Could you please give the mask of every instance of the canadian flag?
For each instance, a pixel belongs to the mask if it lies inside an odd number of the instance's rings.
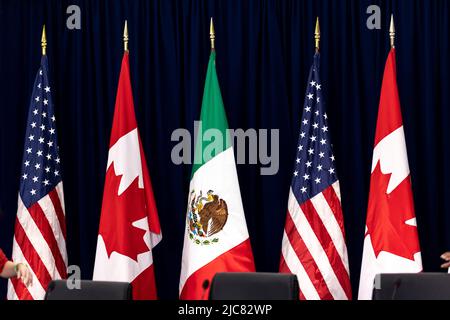
[[[387,273],[416,273],[422,270],[420,247],[419,243],[406,145],[396,78],[396,68],[395,49],[392,47],[387,60],[382,85],[373,155],[371,180],[364,243],[359,292],[359,299],[371,299],[376,274]]]
[[[161,231],[149,173],[137,126],[134,108],[129,68],[129,55],[126,51],[123,57],[119,81],[111,136],[98,239],[93,279],[95,280],[128,282],[132,284],[134,299],[157,299],[157,294],[153,266],[152,248],[156,246],[161,239]]]

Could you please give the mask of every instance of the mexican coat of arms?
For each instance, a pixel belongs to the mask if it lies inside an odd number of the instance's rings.
[[[190,196],[188,218],[189,222],[188,225],[189,237],[195,244],[202,245],[210,245],[218,242],[219,238],[215,235],[223,229],[228,219],[228,210],[227,203],[217,195],[215,194],[213,190],[209,190],[204,196],[201,190],[198,196],[194,189]]]

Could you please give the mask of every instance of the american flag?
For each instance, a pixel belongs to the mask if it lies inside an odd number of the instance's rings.
[[[61,163],[57,141],[56,122],[51,95],[51,88],[48,76],[48,65],[47,56],[44,55],[34,83],[30,102],[20,180],[20,187],[13,245],[13,261],[27,264],[33,274],[33,285],[27,288],[17,279],[10,280],[8,287],[8,299],[43,299],[50,280],[66,278],[67,274],[66,232]]]
[[[327,117],[322,94],[323,90],[319,75],[320,54],[316,52],[313,64],[310,70],[302,116],[294,171],[289,196],[288,209],[282,245],[282,253],[280,265],[280,272],[294,273],[298,278],[302,299],[351,299],[351,290],[349,278],[349,271],[342,210],[341,208],[339,183],[336,172],[335,159],[332,150]]]

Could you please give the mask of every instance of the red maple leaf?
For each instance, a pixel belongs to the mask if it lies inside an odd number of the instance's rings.
[[[417,227],[406,224],[405,222],[415,217],[414,207],[410,176],[406,178],[389,194],[386,193],[391,175],[381,173],[380,163],[378,162],[376,167],[371,176],[370,192],[367,219],[367,232],[371,237],[372,245],[377,258],[381,251],[389,252],[395,255],[414,261],[414,254],[420,251],[418,236]]]
[[[126,190],[119,196],[118,191],[122,176],[115,175],[114,165],[111,165],[106,174],[102,210],[102,218],[99,231],[105,242],[108,258],[114,252],[127,256],[136,261],[138,255],[149,251],[150,249],[144,241],[144,236],[146,231],[135,227],[131,224],[141,219],[147,217],[145,209],[145,195],[144,190],[138,187],[138,177],[134,180]]]

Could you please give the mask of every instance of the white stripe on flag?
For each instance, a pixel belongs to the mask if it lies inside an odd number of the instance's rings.
[[[347,273],[349,273],[348,261],[347,252],[347,248],[345,243],[344,236],[333,212],[323,194],[319,193],[310,200],[314,207],[317,213],[325,227],[332,240],[337,251],[340,256],[343,263],[346,269]]]
[[[328,288],[334,299],[339,300],[343,300],[348,299],[330,263],[327,255],[310,225],[308,220],[300,207],[292,190],[290,188],[289,203],[288,208],[295,226],[311,254],[319,269]]]
[[[291,244],[285,231],[284,232],[282,246],[282,254],[284,258],[286,264],[290,270],[296,274],[298,279],[300,290],[307,300],[320,300],[320,297],[316,289],[312,283],[306,271],[300,261],[296,253]]]
[[[63,183],[61,180],[61,182],[57,184],[56,188],[55,188],[57,193],[59,197],[60,202],[64,216],[65,216],[65,205],[64,196]]]
[[[341,200],[341,194],[339,181],[336,181],[332,186],[339,200],[340,202]]]
[[[17,219],[20,224],[24,230],[27,237],[31,243],[34,249],[41,259],[51,277],[54,279],[62,279],[57,269],[54,257],[47,243],[38,227],[35,223],[32,217],[19,196],[19,201]]]
[[[60,224],[51,198],[47,195],[37,202],[38,203],[45,215],[52,229],[53,234],[57,242],[58,248],[63,258],[64,262],[67,267],[67,259],[66,244]]]
[[[11,280],[8,280],[7,295],[7,300],[19,300],[14,288],[13,284],[12,284]]]
[[[45,290],[37,279],[36,275],[31,268],[29,268],[32,275],[33,281],[32,285],[27,288],[30,294],[34,300],[42,300],[45,295]],[[12,257],[13,261],[25,263],[29,266],[29,262],[26,260],[20,247],[17,242],[14,236],[13,243],[13,253]],[[7,295],[8,300],[18,300],[18,297],[15,291],[15,289],[11,281],[8,281],[8,297]]]

